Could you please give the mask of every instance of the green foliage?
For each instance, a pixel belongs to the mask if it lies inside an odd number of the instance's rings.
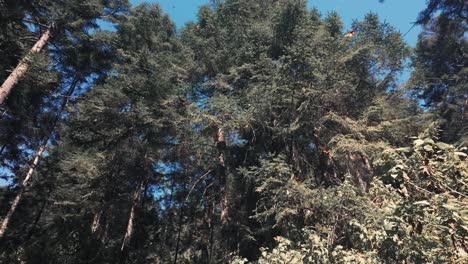
[[[33,154],[44,141],[54,142],[56,135],[53,127],[56,119],[61,119],[60,105],[66,99],[71,101],[75,98],[67,94],[72,84],[77,80],[80,84],[84,82],[93,82],[88,77],[97,78],[102,77],[109,68],[112,61],[112,51],[103,34],[96,32],[98,19],[114,18],[126,11],[129,4],[125,1],[67,1],[45,1],[0,1],[1,24],[0,39],[0,59],[2,63],[0,70],[0,79],[2,83],[20,62],[28,62],[28,70],[15,86],[6,103],[1,106],[0,133],[1,164],[2,174],[24,174],[22,167],[32,159]],[[29,54],[30,50],[48,27],[52,27],[52,35],[40,54]],[[19,176],[8,180],[14,182],[22,180]],[[6,175],[0,175],[8,179]]]
[[[259,169],[244,170],[245,174],[255,178],[259,183],[257,190],[261,196],[258,203],[255,217],[265,224],[271,223],[281,236],[275,237],[275,246],[271,249],[263,248],[260,259],[256,263],[283,263],[288,260],[298,263],[384,263],[407,262],[411,263],[430,262],[441,262],[462,263],[468,256],[465,248],[467,233],[467,193],[468,167],[466,162],[467,154],[451,145],[436,141],[428,136],[434,133],[429,130],[415,139],[410,147],[386,149],[375,162],[377,173],[380,177],[371,183],[368,194],[362,193],[347,181],[338,187],[324,189],[297,182],[281,158],[268,158]]]
[[[468,27],[467,21],[468,13],[468,8],[465,2],[453,0],[448,1],[430,0],[426,9],[421,12],[418,18],[417,23],[423,26],[423,31],[420,35],[412,61],[415,70],[412,75],[410,81],[411,88],[416,96],[423,100],[433,111],[437,112],[443,127],[442,139],[447,142],[457,142],[461,145],[467,145],[467,126],[465,121],[467,113],[467,67],[466,56],[468,45],[466,34]]]
[[[128,1],[43,1],[0,2],[0,58],[6,62],[0,66],[0,76],[6,76],[33,43],[23,41],[54,22],[53,38],[45,51],[31,58],[30,70],[7,100],[7,113],[0,120],[1,167],[17,174],[14,183],[19,182],[29,167],[24,165],[45,137],[49,144],[45,157],[37,167],[4,239],[0,241],[2,263],[375,263],[463,263],[467,261],[468,182],[467,149],[462,147],[464,128],[463,88],[465,83],[462,53],[465,43],[460,37],[466,24],[460,22],[465,13],[454,1],[431,1],[417,22],[426,26],[413,56],[397,30],[371,13],[352,24],[353,36],[346,36],[344,25],[337,12],[322,16],[317,9],[308,10],[304,0],[234,0],[216,1],[199,9],[196,22],[190,22],[177,33],[174,24],[158,5],[143,4],[128,11]],[[0,189],[0,212],[5,213],[18,190],[17,185]],[[415,69],[411,81],[404,85],[397,85],[398,73],[406,69],[409,58]],[[99,31],[101,18],[116,24],[116,32]],[[68,89],[74,79],[80,89],[69,98],[59,94]],[[47,139],[53,120],[59,120],[63,124]],[[72,103],[63,114],[58,110],[64,97]],[[410,97],[417,93],[431,108],[422,109],[419,101]],[[128,244],[121,244],[131,228],[133,235]],[[439,121],[442,131],[429,123]]]
[[[449,262],[454,261],[463,262],[468,256],[465,248],[467,233],[467,212],[463,209],[468,201],[468,174],[465,149],[458,149],[451,145],[436,141],[427,132],[413,141],[412,147],[392,149],[385,152],[376,164],[383,171],[382,178],[384,182],[392,185],[404,197],[404,201],[400,203],[390,221],[395,238],[392,245],[399,249],[397,254],[393,253],[395,258],[400,260],[407,259],[413,262]]]

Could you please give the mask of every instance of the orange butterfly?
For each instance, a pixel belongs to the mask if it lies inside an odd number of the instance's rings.
[[[332,151],[327,147],[323,146],[319,146],[319,149],[323,152],[327,154],[328,154]]]
[[[185,106],[191,104],[186,100],[185,100],[180,97],[179,98],[179,105]]]
[[[354,36],[356,33],[356,31],[354,30],[350,30],[352,31],[347,32],[345,35],[346,38],[350,38]]]

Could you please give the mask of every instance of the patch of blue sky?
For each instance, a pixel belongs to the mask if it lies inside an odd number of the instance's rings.
[[[421,27],[413,25],[418,15],[426,6],[425,0],[389,0],[381,2],[377,0],[309,0],[307,5],[309,9],[316,7],[323,16],[333,11],[339,14],[347,30],[351,30],[351,26],[354,20],[362,20],[367,13],[374,13],[378,15],[381,21],[385,22],[399,30],[408,44],[413,47],[416,45],[418,36],[421,31]],[[130,0],[131,4],[135,6],[142,3],[158,3],[164,12],[168,14],[175,23],[178,29],[184,26],[187,22],[196,21],[196,17],[199,7],[210,4],[210,0],[150,0],[146,1],[140,0]],[[411,73],[411,69],[407,68],[400,73],[398,83],[404,83],[408,80]],[[200,107],[204,104],[199,101]]]
[[[346,28],[350,29],[352,22],[356,19],[361,20],[368,12],[376,13],[382,20],[387,22],[404,34],[406,42],[413,46],[416,44],[418,34],[421,32],[421,28],[417,26],[408,32],[412,26],[418,15],[426,6],[425,0],[389,0],[382,2],[375,0],[308,0],[308,6],[310,9],[315,7],[324,15],[331,11],[335,11],[341,16]],[[150,0],[146,1],[140,0],[130,0],[131,4],[134,6],[145,2],[150,3],[158,3],[164,12],[168,14],[175,23],[178,29],[182,27],[188,22],[196,21],[196,17],[199,7],[210,4],[210,0]]]
[[[159,173],[164,175],[165,174],[171,174],[175,172],[180,171],[182,168],[181,164],[177,162],[167,162],[159,161],[154,164],[153,165],[154,170]]]

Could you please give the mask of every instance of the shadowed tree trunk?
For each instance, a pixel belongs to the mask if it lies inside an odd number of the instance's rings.
[[[47,137],[43,140],[43,144],[39,148],[34,158],[31,166],[26,176],[20,186],[20,189],[12,203],[9,210],[7,214],[3,220],[0,229],[0,239],[2,239],[7,229],[12,216],[14,213],[21,199],[29,181],[30,181],[42,155],[46,148],[49,140],[67,104],[71,95],[74,91],[78,83],[78,77],[75,77],[67,93],[53,122]]]
[[[174,264],[177,264],[179,250],[181,237],[181,233],[183,217],[183,207],[181,207],[179,211],[179,216],[178,231],[176,245],[175,251]]]
[[[47,43],[51,35],[51,27],[49,27],[42,35],[40,39],[34,45],[29,52],[19,63],[3,83],[0,89],[0,106],[4,103],[7,97],[17,82],[24,76],[28,69],[30,64],[29,60],[32,54],[41,52],[44,47]]]
[[[27,185],[32,176],[33,173],[40,159],[40,158],[46,147],[45,143],[39,149],[35,156],[32,164],[25,178],[21,184],[20,189],[12,203],[10,208],[7,214],[3,220],[2,224],[0,228],[0,240],[4,235],[6,231],[11,218],[15,211],[21,199]]]
[[[134,232],[135,212],[141,198],[141,196],[145,189],[148,181],[149,179],[149,174],[139,185],[136,191],[135,191],[131,209],[125,235],[122,243],[121,250],[121,256],[120,263],[125,263],[127,258],[128,252],[128,247],[131,240]]]
[[[212,263],[213,254],[214,236],[214,222],[211,221],[211,218],[209,218],[209,232],[210,230],[209,239],[209,249],[208,262],[209,264]],[[213,201],[211,215],[214,215],[215,213],[215,204]]]
[[[99,233],[99,232],[101,228],[101,221],[103,213],[103,210],[100,210],[99,212],[94,215],[93,222],[91,228],[92,233]]]
[[[222,177],[226,178],[225,152],[226,148],[225,134],[222,128],[218,128],[216,138],[217,140],[216,145],[219,151],[219,163],[222,168]],[[228,192],[227,179],[224,179],[224,185],[222,188],[222,192],[223,196],[220,207],[221,207],[221,216],[220,216],[223,223],[226,223],[228,220],[229,209],[228,206]]]
[[[29,233],[28,231],[27,240],[28,240],[31,238],[36,229],[37,225],[40,220],[46,206],[51,193],[51,192],[50,188],[49,190],[43,201],[42,205],[31,227]]]

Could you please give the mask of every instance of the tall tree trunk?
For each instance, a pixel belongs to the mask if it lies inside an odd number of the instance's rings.
[[[28,233],[26,241],[27,240],[29,240],[32,236],[40,219],[41,219],[42,213],[43,213],[48,201],[51,192],[50,188],[46,196],[47,197],[45,197],[41,207]]]
[[[209,227],[210,231],[209,245],[209,249],[208,264],[211,264],[212,262],[213,256],[214,234],[214,226],[215,222],[214,221],[212,222],[210,217]],[[215,204],[213,201],[211,215],[214,216],[215,214]]]
[[[40,52],[44,47],[48,41],[51,35],[51,27],[49,27],[42,35],[40,39],[34,45],[29,52],[19,63],[3,83],[0,88],[0,106],[4,103],[7,97],[17,82],[24,76],[27,71],[29,67],[29,60],[32,54]]]
[[[162,252],[163,247],[167,241],[170,241],[168,231],[168,225],[170,224],[165,224],[161,235],[163,243],[159,243],[159,252]],[[171,211],[173,202],[174,190],[175,184],[173,180],[171,183],[171,187],[169,199],[169,205],[167,209],[169,211]],[[169,219],[168,223],[172,223],[173,219],[173,214],[169,214]]]
[[[135,191],[129,218],[127,226],[125,235],[122,243],[121,250],[121,256],[120,263],[125,263],[127,258],[128,252],[128,247],[133,235],[134,231],[135,212],[141,198],[142,193],[143,193],[146,187],[146,185],[149,179],[149,175],[143,180],[142,180],[136,191]]]
[[[226,223],[228,220],[229,211],[228,202],[229,204],[228,197],[228,189],[226,175],[225,152],[227,144],[226,144],[224,132],[222,128],[217,129],[217,134],[216,138],[217,140],[216,145],[218,149],[219,153],[219,162],[224,179],[224,186],[223,186],[221,191],[222,191],[223,196],[220,207],[221,207],[221,216],[220,216],[223,223]]]
[[[1,155],[6,147],[6,144],[3,144],[1,149],[0,150],[0,155]]]
[[[102,209],[94,215],[93,222],[91,227],[91,231],[94,235],[95,233],[99,234],[101,229],[101,221],[103,214],[104,209]]]
[[[225,185],[222,190],[223,194],[223,197],[221,203],[221,214],[220,218],[225,225],[228,221],[229,213],[229,206],[227,185]]]
[[[0,228],[0,239],[3,238],[4,234],[7,229],[7,228],[12,216],[14,213],[21,199],[25,189],[40,159],[40,158],[46,147],[45,143],[39,149],[35,156],[32,164],[27,174],[20,187],[20,189],[15,198],[7,214],[3,220],[2,224]]]
[[[43,153],[47,146],[49,140],[69,100],[70,96],[74,91],[78,83],[78,77],[75,77],[71,84],[66,96],[65,97],[55,118],[52,123],[52,125],[48,134],[44,139],[42,144],[39,148],[34,158],[31,166],[25,178],[21,184],[20,189],[12,203],[10,208],[7,214],[3,220],[0,229],[0,239],[2,239],[6,231],[11,218],[15,211],[22,197],[27,185],[31,178],[36,168]]]
[[[175,251],[174,264],[177,264],[179,250],[181,237],[181,233],[183,217],[183,207],[181,207],[179,211],[179,218],[178,229],[178,233],[177,238]]]
[[[109,209],[111,201],[115,200],[114,199],[115,191],[115,185],[111,184],[108,184],[111,179],[116,172],[120,170],[120,166],[116,165],[112,167],[112,168],[106,178],[105,188],[105,192],[104,197],[102,201],[102,206],[96,210],[94,212],[93,222],[91,224],[91,233],[101,240],[101,242],[105,243],[107,229],[104,228],[108,225],[107,221],[108,209]],[[115,156],[116,158],[116,153],[114,153],[111,159],[111,163],[116,163]]]

